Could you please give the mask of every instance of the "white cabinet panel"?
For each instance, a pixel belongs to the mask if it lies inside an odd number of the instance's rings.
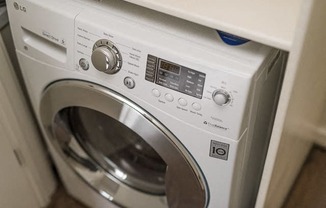
[[[0,123],[0,182],[0,207],[17,208],[34,208],[38,207],[38,202],[26,176],[16,158],[13,148],[8,140],[8,136],[9,132],[7,132],[6,127]],[[20,154],[18,149],[15,154]],[[3,111],[2,107],[0,110]],[[0,112],[0,117],[2,114]]]
[[[303,0],[215,0],[177,0],[126,0],[126,1],[156,10],[213,28],[215,28],[250,39],[285,50],[289,50],[291,48],[293,39],[295,35],[297,21]]]
[[[35,208],[44,207],[50,202],[50,198],[56,186],[55,181],[51,172],[50,163],[46,155],[46,151],[41,141],[41,138],[37,130],[36,125],[22,93],[6,51],[2,37],[2,33],[0,33],[0,208]],[[17,157],[20,158],[18,163]]]

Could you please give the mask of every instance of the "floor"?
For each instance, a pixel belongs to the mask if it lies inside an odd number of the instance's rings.
[[[326,150],[319,147],[315,147],[312,151],[307,159],[303,168],[300,174],[297,179],[295,184],[286,202],[282,208],[326,208]]]
[[[86,206],[82,204],[78,201],[69,196],[65,191],[63,187],[63,186],[60,185],[57,190],[55,194],[52,197],[52,201],[50,205],[46,208],[87,208]]]
[[[311,152],[297,179],[295,184],[292,190],[289,195],[287,200],[283,207],[284,208],[326,208],[326,150],[319,147],[314,147]],[[58,189],[54,195],[51,204],[46,208],[87,208],[77,201],[68,196],[61,185]]]

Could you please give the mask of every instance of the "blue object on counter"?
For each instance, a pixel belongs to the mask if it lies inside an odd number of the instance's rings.
[[[217,32],[223,41],[225,43],[229,45],[235,46],[244,44],[251,40],[249,40],[235,35],[221,31],[217,30]]]

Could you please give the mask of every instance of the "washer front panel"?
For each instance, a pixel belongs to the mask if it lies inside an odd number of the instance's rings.
[[[41,126],[43,126],[39,113],[43,90],[50,84],[62,80],[70,79],[79,80],[86,80],[90,82],[109,87],[127,97],[157,118],[162,123],[178,138],[196,161],[203,173],[209,187],[210,198],[208,207],[213,206],[212,208],[219,207],[228,207],[231,198],[236,197],[232,194],[232,186],[237,184],[237,180],[241,178],[242,159],[247,135],[247,131],[242,135],[240,141],[233,141],[227,138],[196,128],[185,122],[181,122],[179,119],[164,112],[152,104],[143,101],[142,97],[130,94],[130,90],[123,85],[112,85],[105,79],[100,79],[89,76],[86,73],[53,67],[31,58],[24,54],[18,52],[18,57],[22,66],[27,69],[23,71],[29,94],[35,111]],[[72,194],[79,198],[85,203],[91,206],[102,208],[106,205],[107,201],[97,205],[97,201],[92,201],[98,194],[91,194],[94,190],[89,190],[87,186],[83,186],[83,190],[73,190],[75,186],[79,187],[79,178],[72,180],[67,175],[75,178],[75,172],[70,168],[65,166],[66,162],[53,146],[52,138],[45,134],[45,138],[60,172]],[[216,150],[222,146],[216,146],[214,141],[223,143],[228,146],[227,158],[223,157],[223,159],[217,158],[213,151],[214,146]],[[87,96],[82,99],[90,101]],[[91,196],[83,196],[87,192]],[[43,128],[43,131],[48,130]],[[79,193],[82,195],[75,195]]]

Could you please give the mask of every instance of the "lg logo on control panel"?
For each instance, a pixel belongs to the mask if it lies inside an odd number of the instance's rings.
[[[20,5],[16,2],[14,2],[14,4],[13,4],[15,9],[18,10],[25,12],[27,12],[26,7]]]

